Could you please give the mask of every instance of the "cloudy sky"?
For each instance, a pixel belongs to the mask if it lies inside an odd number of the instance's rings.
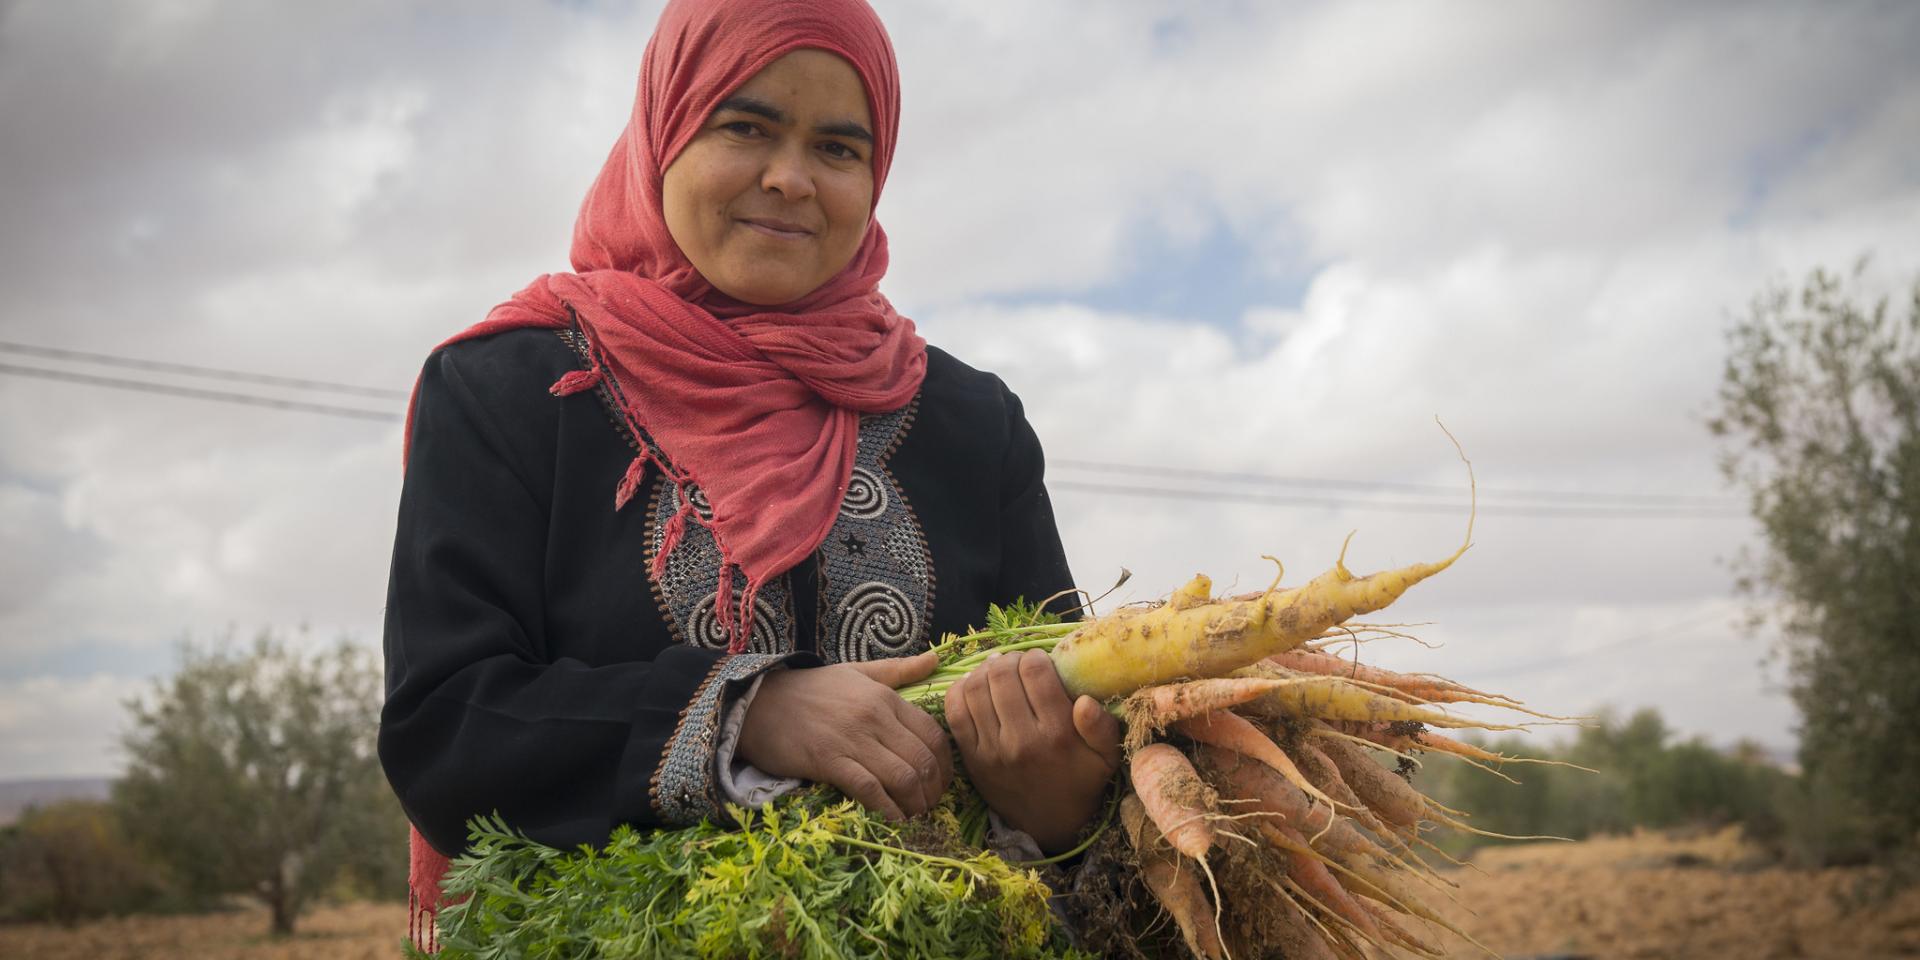
[[[1756,543],[1703,425],[1723,361],[1723,330],[1758,290],[1872,254],[1865,290],[1897,289],[1920,271],[1920,9],[1907,3],[1102,2],[875,0],[897,43],[904,88],[902,140],[880,214],[894,241],[886,291],[929,339],[1012,384],[1048,448],[1061,526],[1079,580],[1096,589],[1133,569],[1119,600],[1151,597],[1200,570],[1245,589],[1265,585],[1274,553],[1300,578],[1329,564],[1350,529],[1360,570],[1444,555],[1460,538],[1467,508],[1465,473],[1433,419],[1440,415],[1472,455],[1483,494],[1473,550],[1394,610],[1442,649],[1379,644],[1368,655],[1389,666],[1440,670],[1559,711],[1656,706],[1683,733],[1791,747],[1794,716],[1764,658],[1771,639],[1742,629],[1730,560]],[[395,423],[136,392],[48,378],[48,371],[229,391],[394,414],[428,349],[540,272],[563,268],[572,213],[623,122],[657,3],[170,0],[0,0],[0,780],[113,772],[123,700],[172,667],[178,642],[277,628],[377,645],[399,472]],[[90,352],[372,387],[362,396],[102,366],[21,347]]]

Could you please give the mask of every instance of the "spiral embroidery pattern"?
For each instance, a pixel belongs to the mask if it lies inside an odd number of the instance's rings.
[[[715,614],[717,591],[710,591],[695,603],[686,626],[686,643],[713,649],[725,649],[729,646],[726,626]],[[748,649],[753,652],[769,652],[777,649],[778,625],[774,609],[763,599],[756,599]]]
[[[844,661],[894,656],[907,652],[921,633],[917,612],[904,592],[887,583],[875,581],[856,585],[841,602],[834,643],[837,659]]]
[[[713,516],[712,508],[707,496],[701,488],[696,485],[690,484],[686,486],[686,499],[697,516],[705,521],[711,521]]]
[[[873,519],[881,517],[888,507],[887,485],[880,475],[865,467],[857,466],[853,470],[840,508],[842,516],[864,519]]]
[[[834,528],[819,549],[822,622],[820,626],[822,656],[842,661],[894,656],[925,648],[930,627],[934,584],[931,561],[923,531],[885,463],[910,426],[916,404],[899,411],[862,417],[854,470]]]

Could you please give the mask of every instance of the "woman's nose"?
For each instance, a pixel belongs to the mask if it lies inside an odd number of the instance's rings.
[[[794,201],[808,199],[814,195],[815,187],[804,143],[783,143],[769,154],[767,164],[762,174],[762,190],[780,193],[785,200]]]

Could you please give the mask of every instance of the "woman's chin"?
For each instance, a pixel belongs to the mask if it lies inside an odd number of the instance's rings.
[[[771,277],[763,275],[750,277],[729,277],[712,283],[716,290],[737,301],[761,307],[773,307],[799,300],[817,288],[820,284],[809,284],[804,280],[788,277]]]

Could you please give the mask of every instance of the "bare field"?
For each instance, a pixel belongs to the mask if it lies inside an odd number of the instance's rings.
[[[1871,879],[1859,870],[1796,871],[1761,865],[1754,852],[1729,832],[1687,840],[1644,834],[1576,843],[1540,843],[1483,850],[1474,859],[1482,872],[1456,871],[1460,900],[1475,907],[1477,918],[1457,908],[1449,911],[1456,924],[1501,955],[1612,958],[1732,958],[1736,960],[1920,957],[1920,889],[1864,906],[1852,907],[1856,890]],[[1448,944],[1451,957],[1486,956],[1455,937]]]
[[[0,926],[0,958],[27,960],[306,960],[398,960],[407,930],[407,912],[404,904],[351,904],[319,908],[301,917],[294,937],[277,940],[268,936],[269,918],[264,909],[252,908],[213,914],[182,916],[140,916],[97,921],[70,930],[48,925]]]
[[[1920,957],[1920,889],[1865,907],[1849,908],[1849,895],[1865,877],[1860,870],[1794,871],[1764,866],[1730,833],[1686,839],[1641,835],[1568,844],[1543,843],[1484,850],[1475,859],[1482,872],[1456,871],[1461,901],[1475,905],[1478,917],[1452,908],[1454,920],[1493,951],[1517,957],[1568,956],[1606,960],[1625,958],[1728,958],[1739,960]],[[0,926],[0,959],[73,960],[395,960],[407,926],[404,907],[355,904],[318,909],[304,918],[294,939],[276,941],[266,936],[267,916],[257,908],[204,916],[131,918],[94,922],[69,931],[47,926]],[[1485,955],[1455,937],[1446,943],[1450,956],[1464,958]]]

